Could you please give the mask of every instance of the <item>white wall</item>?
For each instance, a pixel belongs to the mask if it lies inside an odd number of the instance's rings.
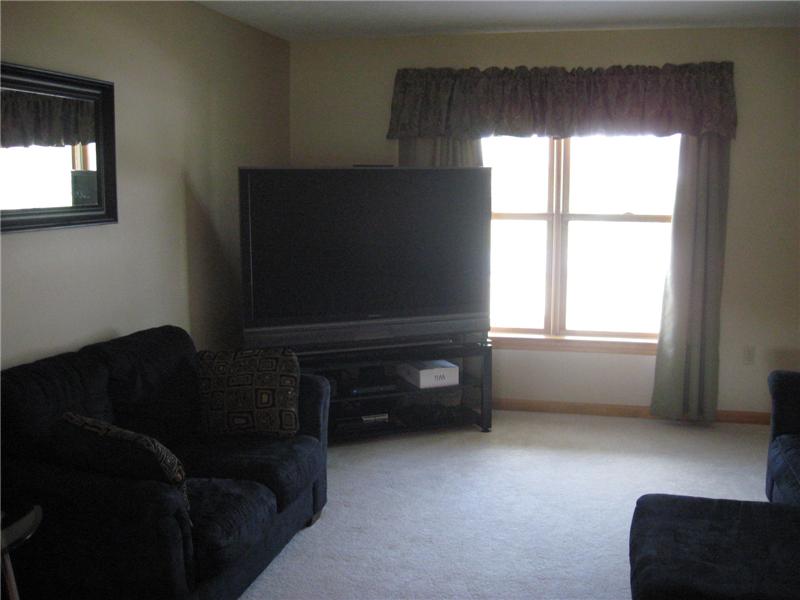
[[[2,60],[115,82],[116,146],[119,222],[111,225],[2,234],[2,363],[4,367],[147,327],[170,323],[189,328],[200,348],[233,344],[239,333],[238,165],[288,165],[289,135],[288,116],[289,44],[193,3],[2,2]]]
[[[356,39],[295,43],[291,44],[291,158],[294,166],[329,166],[359,163],[397,163],[397,142],[386,139],[394,74],[401,67],[539,66],[600,67],[618,64],[661,64],[729,60],[734,61],[739,120],[738,136],[733,145],[721,324],[720,409],[769,411],[766,376],[773,367],[800,367],[800,195],[798,181],[800,146],[800,70],[798,29],[715,29],[711,30],[678,30],[561,32]],[[649,405],[654,365],[653,357],[642,356],[503,350],[494,355],[496,397],[542,401],[588,402]],[[747,345],[756,347],[756,364],[744,366],[742,356]]]
[[[655,357],[650,355],[624,355],[582,352],[503,350],[494,349],[493,354],[493,395],[500,399],[524,400],[528,399],[546,402],[574,402],[628,406],[649,404],[649,396],[652,391]]]

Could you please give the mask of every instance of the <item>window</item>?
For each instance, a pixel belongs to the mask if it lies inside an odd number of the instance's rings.
[[[671,216],[676,188],[680,135],[661,138],[650,136],[611,137],[597,136],[565,139],[493,137],[482,140],[484,164],[492,168],[492,247],[491,314],[492,332],[567,337],[656,339],[659,332],[664,279],[669,265]]]

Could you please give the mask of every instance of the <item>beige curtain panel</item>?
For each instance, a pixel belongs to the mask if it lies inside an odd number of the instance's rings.
[[[636,134],[670,135],[678,133],[696,136],[712,133],[728,139],[735,137],[736,107],[733,79],[733,62],[705,62],[695,64],[652,66],[632,66],[568,70],[561,67],[464,69],[443,68],[401,69],[396,73],[388,139],[447,137],[451,138],[476,139],[493,135],[566,137],[599,134],[615,135]]]
[[[95,112],[95,103],[89,100],[80,100],[22,91],[3,89],[0,101],[0,144],[4,147],[29,146],[60,146],[91,143],[96,141]]]
[[[720,313],[723,275],[730,162],[730,141],[714,134],[699,137],[682,136],[681,142],[678,183],[672,226],[672,243],[670,269],[665,286],[660,333],[656,360],[655,381],[650,412],[657,417],[694,421],[712,422],[716,415],[718,388]]]
[[[405,138],[398,141],[398,164],[402,167],[482,167],[482,155],[481,140],[476,140],[449,138]]]

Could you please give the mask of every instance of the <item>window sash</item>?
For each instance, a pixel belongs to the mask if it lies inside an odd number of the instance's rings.
[[[546,272],[544,329],[509,327],[493,327],[492,331],[496,333],[539,335],[563,338],[567,337],[658,340],[658,334],[639,332],[571,330],[566,327],[568,236],[569,222],[575,221],[650,223],[672,223],[672,214],[644,215],[627,213],[583,214],[569,212],[569,196],[570,140],[551,138],[549,148],[548,183],[548,212],[492,212],[492,220],[539,220],[547,222],[547,263]]]

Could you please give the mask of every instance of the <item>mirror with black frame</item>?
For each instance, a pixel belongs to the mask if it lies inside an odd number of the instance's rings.
[[[1,64],[0,91],[0,230],[9,231],[117,222],[114,123],[114,88],[113,83],[6,63]]]

